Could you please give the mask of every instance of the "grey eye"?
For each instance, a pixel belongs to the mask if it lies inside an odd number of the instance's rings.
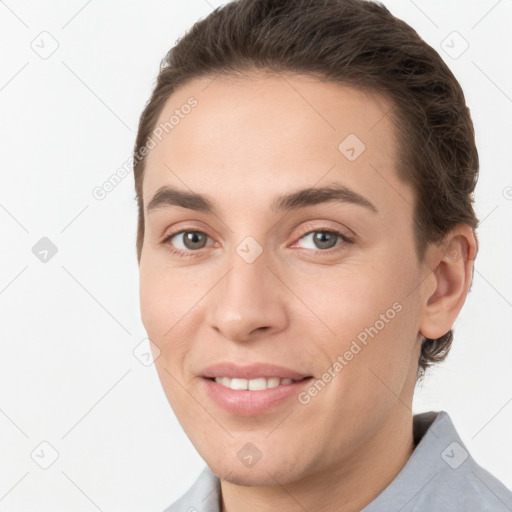
[[[178,249],[182,249],[195,250],[205,248],[208,236],[204,233],[197,231],[183,231],[178,233],[171,238],[171,239],[177,238],[179,241],[181,237],[183,247],[176,246]],[[173,243],[173,245],[177,245]]]
[[[300,239],[303,240],[308,239],[314,243],[314,247],[307,247],[305,248],[320,249],[330,249],[336,245],[340,235],[335,232],[329,231],[314,231],[307,234]]]

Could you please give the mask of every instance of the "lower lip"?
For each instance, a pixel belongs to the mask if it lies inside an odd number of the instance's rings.
[[[207,378],[202,378],[207,395],[222,409],[233,414],[248,416],[261,414],[270,410],[292,396],[296,397],[301,390],[311,382],[311,377],[293,383],[257,391],[249,390],[234,390]]]

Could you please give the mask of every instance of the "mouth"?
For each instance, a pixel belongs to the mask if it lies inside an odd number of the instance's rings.
[[[268,363],[237,364],[226,360],[210,366],[202,370],[201,380],[203,384],[201,388],[206,397],[226,412],[236,416],[251,416],[269,413],[278,409],[293,407],[294,401],[314,377],[293,369]]]
[[[295,381],[299,381],[312,376],[294,369],[263,362],[253,362],[246,364],[239,364],[232,361],[225,361],[213,364],[203,369],[199,374],[205,378],[212,379],[224,379],[217,382],[231,387],[232,383],[243,387],[233,389],[248,389],[249,382],[254,381],[251,385],[261,386],[264,381],[259,379],[265,379],[266,387],[276,387],[281,384],[285,385]]]
[[[204,377],[209,380],[215,382],[228,389],[239,391],[262,391],[273,388],[291,385],[314,378],[311,376],[307,376],[298,379],[275,377],[236,378],[228,377]]]

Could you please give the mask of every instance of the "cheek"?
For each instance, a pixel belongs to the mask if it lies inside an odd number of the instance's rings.
[[[142,320],[146,330],[158,340],[163,341],[170,337],[177,327],[177,322],[194,307],[194,288],[186,277],[177,270],[171,270],[154,258],[141,259],[140,272],[140,292],[139,296]]]
[[[157,357],[153,353],[155,367],[169,403],[173,409],[179,408],[181,402],[187,398],[183,394],[183,363],[187,353],[186,336],[183,332],[183,323],[179,321],[186,313],[186,305],[183,300],[183,292],[175,281],[169,277],[170,273],[161,269],[149,268],[147,260],[140,268],[140,291],[139,296],[140,302],[141,318],[149,339],[158,348]]]
[[[179,334],[181,326],[179,319],[185,315],[183,294],[178,285],[161,271],[156,271],[145,266],[141,266],[140,273],[140,291],[139,295],[141,319],[149,338],[159,349],[159,357],[154,361],[163,384],[169,377],[163,370],[163,366],[174,374],[176,365],[181,358],[179,346],[179,340],[185,338]]]
[[[187,269],[170,269],[157,262],[152,266],[147,259],[140,269],[140,305],[142,322],[150,339],[161,351],[155,362],[162,381],[167,383],[166,387],[172,387],[174,380],[165,372],[164,368],[181,381],[187,370],[187,358],[191,352],[192,343],[197,337],[197,331],[202,324],[198,316],[201,312],[200,304],[207,288],[199,286],[196,278]],[[203,282],[208,283],[208,279]]]
[[[338,273],[331,273],[330,279],[314,287],[310,287],[307,295],[309,304],[314,305],[315,313],[329,328],[331,332],[325,337],[317,337],[318,344],[327,355],[326,359],[332,363],[342,358],[343,369],[339,372],[345,376],[338,380],[338,384],[346,388],[346,392],[358,390],[357,393],[375,396],[377,386],[385,388],[379,381],[379,376],[392,389],[399,390],[412,363],[414,344],[416,338],[415,323],[417,312],[411,297],[406,297],[410,290],[406,280],[390,277],[398,274],[388,268],[379,268],[368,265],[360,268],[344,269]]]
[[[372,272],[366,265],[358,268],[342,268],[338,271],[331,270],[324,280],[316,278],[300,291],[301,296],[308,298],[306,302],[314,313],[331,329],[330,338],[338,340],[341,349],[345,343],[360,336],[364,341],[364,333],[378,322],[378,331],[384,330],[381,315],[390,322],[397,315],[393,305],[400,297],[393,283],[382,279],[381,270]],[[387,331],[389,324],[385,323]]]
[[[150,338],[156,343],[160,340],[165,332],[165,323],[169,329],[168,323],[170,319],[164,313],[168,308],[169,297],[165,292],[165,287],[163,287],[161,281],[156,273],[148,270],[141,266],[140,275],[140,291],[139,296],[140,302],[141,318]]]

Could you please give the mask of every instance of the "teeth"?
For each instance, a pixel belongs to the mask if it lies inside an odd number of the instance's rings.
[[[276,387],[280,385],[286,385],[291,384],[295,380],[288,378],[281,379],[276,377],[266,378],[244,379],[240,378],[218,377],[214,381],[233,390],[253,390],[258,391]]]
[[[247,385],[249,390],[263,390],[267,388],[267,382],[266,378],[255,378],[257,379],[252,379],[247,381]]]
[[[233,378],[230,385],[231,389],[238,390],[246,390],[248,385],[248,383],[247,379],[245,379]]]
[[[272,377],[267,379],[267,388],[271,388],[276,387],[280,385],[280,381],[281,379],[276,377]]]

